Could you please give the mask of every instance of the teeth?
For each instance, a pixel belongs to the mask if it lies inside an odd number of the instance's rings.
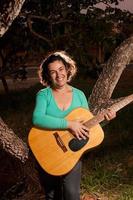
[[[59,78],[56,80],[63,80],[63,78]]]

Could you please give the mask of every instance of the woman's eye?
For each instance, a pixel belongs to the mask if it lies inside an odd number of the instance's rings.
[[[52,75],[56,72],[52,71],[51,70],[50,75]]]
[[[60,71],[63,71],[65,69],[61,68]]]

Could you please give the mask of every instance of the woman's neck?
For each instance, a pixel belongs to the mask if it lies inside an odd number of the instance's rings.
[[[58,88],[59,87],[52,87],[52,90],[55,92],[63,93],[67,92],[71,90],[71,86],[67,84],[63,86]]]

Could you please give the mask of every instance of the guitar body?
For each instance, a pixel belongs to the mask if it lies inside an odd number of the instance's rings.
[[[48,173],[52,175],[58,176],[59,175],[63,175],[69,172],[76,164],[84,152],[95,147],[100,144],[103,140],[104,138],[104,134],[102,129],[100,125],[99,124],[94,126],[89,130],[89,138],[85,143],[85,144],[80,145],[80,140],[75,139],[75,137],[67,130],[51,130],[41,129],[33,127],[30,131],[28,138],[29,145],[35,157],[42,168]],[[88,109],[81,108],[77,108],[67,115],[66,119],[71,120],[81,119],[85,121],[87,121],[93,117],[92,113],[87,110]]]

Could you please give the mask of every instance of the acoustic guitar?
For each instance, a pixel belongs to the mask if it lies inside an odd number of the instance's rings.
[[[30,131],[28,138],[29,145],[36,159],[42,168],[48,173],[56,176],[63,175],[69,172],[76,164],[84,152],[85,152],[99,145],[103,141],[104,137],[104,133],[99,123],[103,121],[104,120],[104,116],[107,111],[108,110],[105,110],[100,113],[96,116],[94,116],[91,112],[86,109],[80,107],[74,110],[70,113],[67,115],[66,119],[68,120],[72,120],[81,119],[85,121],[85,125],[89,128],[89,137],[85,139],[79,140],[72,135],[68,130],[50,130],[33,127]],[[128,104],[132,102],[133,102],[133,95],[129,95],[129,96],[124,98],[119,102],[110,107],[110,109],[116,112]]]

